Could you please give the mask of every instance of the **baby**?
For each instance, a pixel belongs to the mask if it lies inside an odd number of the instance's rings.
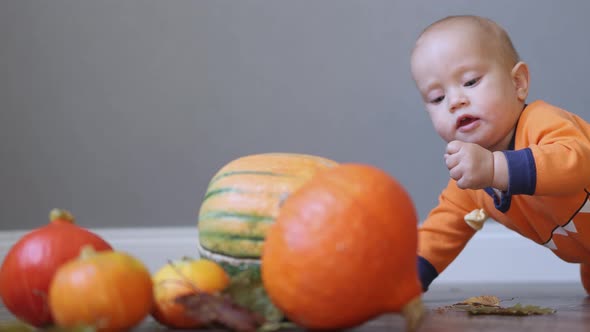
[[[411,55],[411,71],[435,130],[447,143],[444,159],[450,175],[449,183],[439,196],[439,203],[429,214],[419,229],[418,266],[424,292],[430,284],[459,254],[487,217],[494,219],[508,228],[551,250],[564,261],[581,264],[581,280],[586,291],[590,294],[590,205],[588,201],[590,193],[590,124],[574,114],[540,100],[527,102],[529,87],[529,70],[527,64],[521,60],[505,30],[489,19],[476,16],[451,16],[438,21],[427,27],[418,38]]]

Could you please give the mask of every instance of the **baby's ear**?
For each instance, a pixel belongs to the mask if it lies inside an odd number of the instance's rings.
[[[529,89],[529,74],[528,65],[524,62],[520,61],[512,68],[511,75],[518,99],[523,102],[525,101],[528,95]]]

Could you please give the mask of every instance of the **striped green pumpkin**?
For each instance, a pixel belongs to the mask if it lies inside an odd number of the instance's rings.
[[[334,166],[336,162],[322,157],[304,154],[288,153],[264,153],[241,157],[230,162],[221,168],[212,178],[205,193],[199,212],[198,223],[200,255],[217,261],[233,264],[258,263],[267,230],[277,217],[281,203],[295,190],[314,175],[319,170]]]

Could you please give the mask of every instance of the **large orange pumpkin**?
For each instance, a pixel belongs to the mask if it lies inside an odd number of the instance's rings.
[[[373,166],[361,164],[341,164],[318,174],[289,197],[283,205],[274,225],[268,231],[263,251],[261,268],[264,285],[272,301],[295,323],[310,329],[339,329],[358,325],[382,313],[394,313],[404,311],[409,327],[415,327],[422,315],[421,288],[417,273],[416,255],[417,245],[417,216],[411,197],[396,180],[383,171]]]

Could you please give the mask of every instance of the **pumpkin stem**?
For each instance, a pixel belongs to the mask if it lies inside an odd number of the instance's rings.
[[[82,247],[80,250],[79,259],[87,259],[97,254],[97,253],[93,246],[88,244],[83,246]]]
[[[424,308],[422,300],[420,294],[407,303],[402,309],[402,314],[406,320],[406,331],[415,331],[420,323],[424,315]]]
[[[58,220],[67,222],[71,223],[75,223],[75,219],[72,213],[67,210],[55,208],[51,210],[49,214],[49,218],[50,222],[53,222]]]

